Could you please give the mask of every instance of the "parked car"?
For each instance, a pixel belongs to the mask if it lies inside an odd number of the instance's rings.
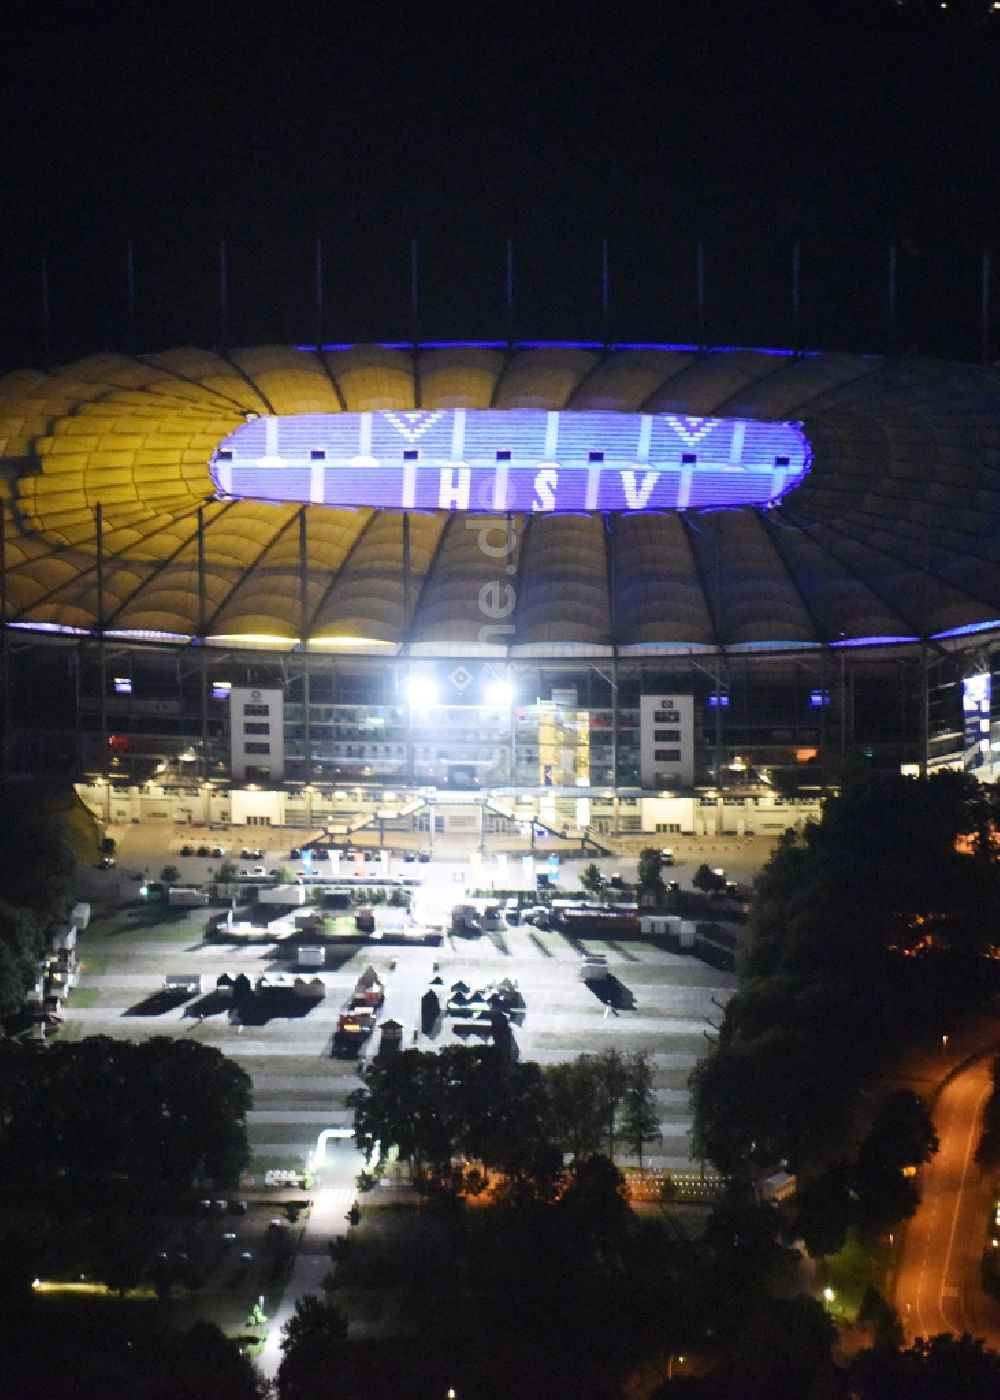
[[[210,855],[210,848],[206,845],[202,845],[198,847],[197,854],[199,857],[206,858]]]
[[[289,854],[289,858],[292,860],[299,860],[301,857],[301,851],[299,847],[291,847]]]
[[[212,857],[219,859],[223,858],[225,853],[223,847],[217,845],[212,848],[211,853]]]
[[[185,844],[181,849],[180,856],[189,857],[194,854],[194,849],[190,844]]]
[[[431,859],[430,853],[426,852],[420,852],[418,856],[418,861],[421,863],[429,863]]]

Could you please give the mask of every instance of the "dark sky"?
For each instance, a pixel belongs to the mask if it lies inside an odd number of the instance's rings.
[[[230,248],[232,334],[312,335],[313,237],[324,235],[327,335],[409,335],[407,240],[420,238],[422,334],[501,334],[504,237],[515,239],[519,317],[532,335],[580,334],[597,320],[600,238],[609,238],[612,302],[622,335],[668,334],[670,320],[690,315],[693,242],[706,240],[708,296],[722,334],[751,335],[765,308],[783,296],[792,242],[802,240],[802,316],[820,317],[857,298],[854,284],[879,280],[888,242],[896,239],[914,321],[927,315],[917,283],[941,277],[974,319],[979,250],[1000,232],[997,144],[1000,127],[1000,16],[981,0],[941,7],[937,0],[775,3],[533,4],[210,6],[184,22],[172,6],[63,6],[22,21],[5,50],[0,97],[3,271],[10,294],[4,340],[30,348],[38,338],[38,266],[43,248],[49,257],[50,339],[75,351],[90,337],[113,342],[121,315],[125,237],[135,239],[138,332],[145,340],[212,338],[219,234]]]

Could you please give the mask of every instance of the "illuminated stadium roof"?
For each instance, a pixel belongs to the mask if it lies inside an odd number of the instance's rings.
[[[862,645],[1000,628],[1000,372],[930,360],[661,347],[448,347],[252,348],[222,354],[185,348],[139,357],[96,355],[54,373],[20,372],[0,379],[0,488],[6,497],[6,614],[14,626],[49,633],[103,630],[113,636],[293,647],[305,636],[313,649],[352,653],[564,655],[619,650],[623,654]],[[251,456],[285,462],[290,418],[310,425],[296,501],[227,498],[243,485],[219,475],[243,432],[260,443]],[[360,505],[318,504],[316,480],[343,443],[389,431],[393,415],[405,430],[352,468]],[[487,464],[493,492],[445,502],[405,495],[404,472]],[[550,507],[526,495],[495,495],[505,451],[513,468],[573,470],[582,493]],[[508,639],[483,641],[480,589],[499,580],[514,591]],[[707,465],[736,493],[702,497],[693,484]],[[452,436],[421,465],[421,424]],[[500,504],[511,510],[508,542],[498,559],[495,533]],[[729,454],[723,463],[701,428],[707,421]],[[751,462],[743,450],[762,431],[765,457]],[[763,495],[742,494],[757,473],[769,483]],[[675,461],[655,445],[670,431]],[[460,421],[463,456],[450,455]],[[796,478],[778,505],[764,504]],[[99,556],[95,507],[104,519]]]

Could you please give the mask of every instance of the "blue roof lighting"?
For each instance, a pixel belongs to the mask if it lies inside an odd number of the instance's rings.
[[[1000,618],[962,625],[932,634],[932,639],[937,640],[973,634],[994,629],[1000,628]]]
[[[920,637],[913,635],[874,635],[838,640],[830,643],[831,648],[862,647],[920,642]]]

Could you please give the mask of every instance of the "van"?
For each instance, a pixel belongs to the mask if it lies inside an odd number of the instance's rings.
[[[504,914],[507,924],[512,926],[519,924],[521,920],[519,900],[515,897],[510,897],[505,901],[504,910]]]

